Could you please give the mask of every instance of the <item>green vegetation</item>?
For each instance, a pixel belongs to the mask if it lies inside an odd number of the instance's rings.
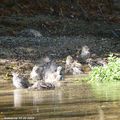
[[[120,58],[119,58],[115,56],[114,57],[112,53],[108,58],[108,63],[105,67],[99,66],[100,67],[95,67],[91,72],[89,76],[90,81],[95,82],[102,82],[113,81],[120,80]]]

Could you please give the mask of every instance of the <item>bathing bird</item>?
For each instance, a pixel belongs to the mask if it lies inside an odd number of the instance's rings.
[[[70,56],[67,56],[66,60],[65,69],[65,73],[69,74],[78,75],[84,72],[82,72],[82,67],[81,63],[80,63],[76,60],[73,59],[72,56],[68,55]]]
[[[26,80],[24,80],[26,79],[19,74],[20,73],[12,72],[13,79],[12,77],[13,85],[17,88],[28,88],[30,85],[28,81]]]
[[[30,74],[30,78],[34,81],[38,80],[42,80],[43,78],[44,67],[43,66],[35,65],[32,70]]]
[[[81,62],[80,64],[77,60],[74,60],[74,61],[71,66],[72,70],[72,74],[75,75],[79,75],[83,73],[82,68]]]
[[[42,82],[40,81],[36,81],[32,86],[27,89],[38,89],[36,90],[45,89],[54,89],[55,87],[55,85],[51,83],[47,83],[43,81]]]
[[[51,61],[49,57],[46,57],[41,59],[39,64],[34,66],[30,74],[30,78],[34,81],[39,80],[43,80],[44,75],[44,71],[49,62]]]
[[[42,59],[39,64],[34,66],[31,73],[30,74],[30,78],[33,80],[43,80],[45,76],[46,72],[51,71],[51,72],[55,72],[57,69],[57,65],[54,61],[50,60],[47,56],[46,58]]]
[[[47,71],[46,70],[45,76],[45,80],[44,78],[45,83],[49,83],[56,87],[60,87],[61,85],[60,80],[63,80],[64,77],[62,73],[62,67],[60,66],[58,66],[56,71],[55,72]]]
[[[56,71],[54,72],[48,71],[50,70],[46,71],[45,76],[45,82],[52,83],[57,82],[63,78],[62,71],[62,67],[60,66],[58,66]]]

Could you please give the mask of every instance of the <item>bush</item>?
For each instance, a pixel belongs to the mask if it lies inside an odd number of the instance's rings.
[[[120,58],[119,58],[115,56],[114,57],[112,53],[108,58],[108,63],[105,67],[99,66],[100,67],[95,67],[91,72],[89,76],[90,81],[94,82],[99,81],[100,82],[113,81],[120,80]]]

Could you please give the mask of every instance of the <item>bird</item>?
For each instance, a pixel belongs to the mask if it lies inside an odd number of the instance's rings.
[[[74,60],[74,61],[71,67],[72,69],[72,74],[75,75],[79,75],[83,73],[82,68],[81,62],[80,64],[77,60]]]
[[[89,66],[91,69],[91,71],[94,67],[98,66],[102,66],[105,67],[107,65],[107,61],[105,59],[99,58],[94,59],[90,58],[88,59],[86,60],[88,61],[86,61]]]
[[[35,65],[32,70],[30,74],[30,78],[34,81],[38,80],[42,80],[43,78],[43,74],[44,70],[43,66]]]
[[[56,80],[58,80],[59,81],[64,79],[64,75],[63,68],[62,66],[58,66],[56,72],[55,73],[57,76]]]
[[[49,63],[45,64],[44,65],[44,73],[47,71],[55,72],[56,71],[58,66],[54,61],[50,61]]]
[[[72,56],[68,55],[70,56],[67,56],[66,60],[65,69],[65,73],[69,74],[78,75],[84,72],[82,72],[82,67],[81,63],[80,63],[76,60],[73,59]]]
[[[42,81],[43,82],[39,81],[36,81],[33,85],[28,88],[29,89],[35,89],[39,90],[44,89],[55,89],[55,85],[51,83],[49,83]]]
[[[72,73],[72,65],[74,61],[73,57],[69,55],[68,55],[66,59],[65,66],[65,73],[68,74]]]
[[[96,60],[98,65],[101,66],[105,67],[107,64],[107,60],[106,59],[98,58]]]
[[[68,55],[66,59],[66,65],[72,65],[70,64],[74,62],[74,61],[73,57],[69,55]]]
[[[39,64],[35,65],[34,66],[30,74],[30,77],[33,81],[42,80],[44,76],[44,70],[49,62],[51,61],[49,57],[44,57],[46,58],[42,58],[39,62]]]
[[[79,75],[83,73],[84,72],[80,71],[82,70],[76,67],[74,67],[73,70],[73,75]]]
[[[20,73],[12,72],[13,79],[12,77],[13,85],[17,88],[28,88],[30,85],[28,81],[26,80],[24,80],[26,79],[19,74]]]
[[[45,57],[47,58],[43,58],[38,65],[35,65],[32,70],[30,74],[30,78],[34,81],[43,80],[45,76],[46,72],[51,71],[51,72],[55,72],[57,69],[57,64],[53,61],[48,58],[50,57]]]
[[[49,83],[53,85],[54,86],[56,87],[54,88],[59,87],[61,86],[60,80],[63,80],[64,78],[63,74],[62,73],[62,68],[63,70],[62,66],[58,66],[56,71],[55,72],[47,71],[46,70],[44,82],[47,83]]]
[[[56,71],[55,72],[47,71],[46,70],[45,77],[45,82],[52,83],[57,82],[62,79],[63,75],[61,74],[62,72],[62,66],[58,66]]]
[[[80,56],[82,62],[86,62],[86,61],[90,56],[90,51],[89,47],[85,45],[85,46],[82,47],[82,50]]]

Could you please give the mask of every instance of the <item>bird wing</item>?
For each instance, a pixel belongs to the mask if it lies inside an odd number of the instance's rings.
[[[28,79],[27,81],[24,77],[20,76],[19,81],[20,79],[20,83],[24,86],[22,87],[28,88],[30,84],[29,85]]]

